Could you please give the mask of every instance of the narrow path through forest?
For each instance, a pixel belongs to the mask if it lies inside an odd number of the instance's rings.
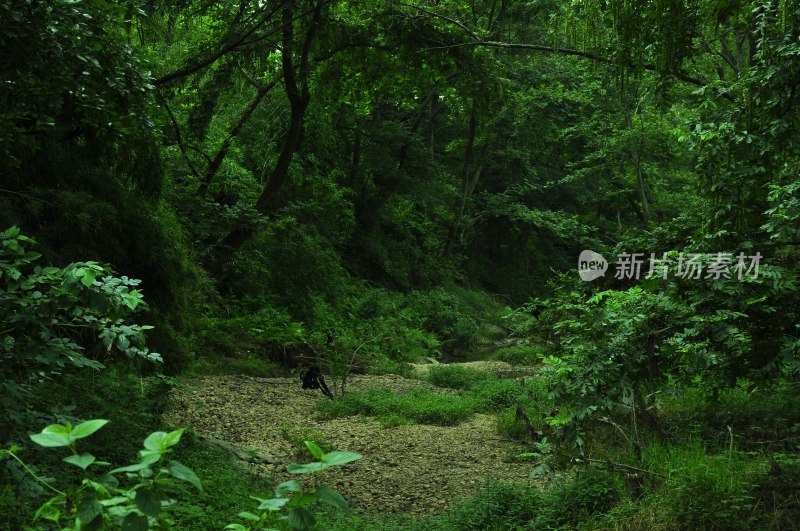
[[[250,463],[244,465],[282,481],[290,476],[285,470],[288,463],[309,460],[298,456],[297,449],[281,431],[314,433],[334,448],[362,453],[364,459],[341,468],[325,472],[324,482],[331,484],[350,499],[354,507],[370,511],[425,513],[446,508],[454,501],[472,495],[489,479],[529,483],[530,463],[509,462],[505,443],[496,434],[493,415],[478,414],[458,426],[407,425],[384,429],[375,419],[360,416],[328,420],[314,419],[317,400],[326,400],[318,391],[302,390],[297,380],[292,378],[259,378],[243,376],[194,377],[175,392],[166,421],[173,425],[189,427],[203,437],[233,445]],[[453,392],[433,387],[427,382],[391,375],[373,376],[352,376],[350,393],[379,387],[400,393],[421,387],[442,393]]]

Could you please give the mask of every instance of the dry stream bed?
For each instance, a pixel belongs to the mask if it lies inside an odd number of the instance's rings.
[[[307,462],[307,458],[298,458],[297,448],[281,433],[288,428],[293,431],[312,430],[335,449],[358,452],[364,456],[362,460],[324,472],[323,481],[333,486],[350,499],[353,506],[368,511],[425,513],[446,508],[455,500],[471,496],[490,479],[528,483],[530,463],[508,462],[506,444],[496,434],[493,415],[478,414],[458,426],[406,425],[384,429],[375,419],[360,416],[327,420],[315,420],[316,402],[325,399],[318,390],[301,390],[298,380],[291,378],[259,378],[243,376],[194,377],[175,391],[165,420],[171,425],[191,428],[199,435],[234,451],[253,472],[269,475],[280,481],[290,478],[285,466],[292,462]],[[352,392],[375,388],[390,389],[399,393],[422,387],[437,392],[448,393],[425,382],[392,375],[372,376],[352,376],[347,388]]]

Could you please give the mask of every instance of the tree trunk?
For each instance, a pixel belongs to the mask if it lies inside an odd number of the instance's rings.
[[[216,155],[207,168],[198,191],[198,195],[205,197],[209,188],[227,153],[233,140],[252,115],[269,90],[265,88],[259,89],[255,98],[251,103],[242,113],[236,124],[231,128]]]
[[[320,19],[323,2],[319,0],[316,5],[313,17],[303,41],[298,70],[296,72],[293,56],[293,10],[291,5],[283,9],[282,28],[282,68],[285,88],[291,108],[291,118],[278,159],[255,206],[260,213],[267,215],[273,212],[278,204],[278,197],[289,176],[289,169],[294,154],[299,148],[305,115],[310,99],[309,81],[311,68],[309,59],[310,51]],[[256,227],[248,225],[234,229],[223,239],[209,267],[211,274],[219,273],[222,268],[241,247],[256,231]]]
[[[449,261],[452,258],[460,230],[466,205],[473,191],[482,172],[482,168],[481,164],[473,173],[472,169],[474,154],[475,137],[477,128],[477,121],[475,117],[475,112],[473,107],[469,120],[466,146],[462,174],[461,191],[456,211],[456,215],[448,233],[445,250],[445,259]]]

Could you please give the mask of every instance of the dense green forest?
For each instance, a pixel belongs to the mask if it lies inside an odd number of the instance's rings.
[[[800,529],[800,3],[783,0],[0,0],[0,529],[323,529],[329,530],[701,529]]]

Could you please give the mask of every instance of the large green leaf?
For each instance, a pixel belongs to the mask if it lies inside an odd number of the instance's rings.
[[[85,470],[89,466],[94,463],[96,459],[92,454],[85,453],[81,455],[70,455],[62,460],[68,463],[73,464]]]
[[[161,451],[169,448],[179,442],[184,429],[180,429],[168,433],[159,431],[151,433],[144,441],[144,447],[148,450]]]
[[[325,455],[322,449],[315,443],[311,441],[304,441],[305,444],[314,458],[320,461],[325,461]]]
[[[144,463],[138,463],[136,464],[130,465],[123,467],[117,468],[111,471],[110,470],[110,474],[123,473],[130,473],[137,472],[144,469],[149,467],[149,465]]]
[[[317,490],[317,494],[320,500],[340,510],[345,511],[349,511],[349,504],[341,494],[330,486],[322,485]]]
[[[46,434],[60,434],[69,435],[71,428],[69,424],[65,425],[57,424],[52,424],[42,429],[41,433]]]
[[[73,442],[67,435],[54,433],[42,433],[30,435],[31,440],[37,444],[44,447],[63,447],[68,446]]]
[[[288,498],[274,498],[272,499],[265,500],[259,505],[258,509],[262,511],[266,510],[271,511],[277,511],[286,505],[289,500]]]
[[[245,511],[238,513],[238,516],[245,519],[252,521],[257,521],[261,520],[259,516],[253,513]]]
[[[76,516],[80,519],[82,523],[87,524],[91,522],[101,515],[103,507],[94,495],[87,495],[82,498],[78,504]]]
[[[161,511],[163,495],[159,492],[152,489],[143,488],[136,491],[135,502],[138,509],[148,516],[157,517]]]
[[[166,447],[165,440],[168,434],[162,431],[152,432],[145,440],[144,443],[144,447],[148,450],[160,451]]]
[[[169,462],[167,469],[170,475],[178,479],[188,482],[194,486],[199,490],[203,491],[201,483],[194,471],[175,460]]]
[[[322,471],[328,467],[328,463],[316,462],[304,464],[290,464],[287,468],[288,472],[296,474],[302,474],[318,472]]]
[[[299,481],[295,480],[288,480],[278,485],[275,490],[277,496],[282,496],[288,492],[293,492],[301,490],[302,486]]]
[[[121,524],[121,531],[147,531],[149,528],[148,518],[144,516],[133,512],[127,515],[123,520]]]
[[[108,423],[108,420],[98,419],[94,419],[82,423],[76,426],[71,430],[70,435],[75,439],[81,439],[87,437],[97,431]]]
[[[97,272],[92,269],[87,268],[82,270],[83,272],[81,278],[81,282],[87,287],[91,286],[96,278]]]
[[[287,519],[293,528],[300,530],[308,530],[312,528],[316,525],[316,519],[311,511],[304,507],[296,507],[289,512]]]
[[[334,451],[326,454],[327,459],[326,460],[327,464],[331,466],[336,466],[341,465],[361,459],[363,456],[360,454],[354,452],[338,451]]]

